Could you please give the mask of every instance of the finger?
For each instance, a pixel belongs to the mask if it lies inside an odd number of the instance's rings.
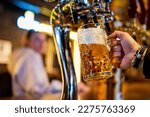
[[[116,38],[118,39],[113,39],[109,42],[111,42],[111,47],[118,46],[116,45],[121,45],[121,43],[120,39]]]
[[[112,52],[112,57],[121,57],[122,55],[122,51],[118,51],[116,52]]]
[[[112,53],[113,52],[121,52],[122,50],[122,49],[121,45],[117,45],[111,48]]]
[[[122,58],[118,57],[114,57],[112,60],[112,64],[117,68],[119,68],[121,64]]]
[[[115,31],[110,35],[107,37],[111,39],[120,38],[120,35],[121,31]]]

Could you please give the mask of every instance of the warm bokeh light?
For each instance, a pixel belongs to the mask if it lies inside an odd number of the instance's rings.
[[[26,11],[24,15],[25,16],[20,16],[17,21],[17,26],[22,29],[28,30],[32,29],[36,31],[45,32],[49,34],[50,35],[52,35],[52,26],[48,24],[42,23],[38,22],[40,21],[35,21],[34,18],[34,13],[30,11]],[[70,39],[75,40],[77,40],[77,33],[73,31],[71,31],[69,37],[70,35]]]

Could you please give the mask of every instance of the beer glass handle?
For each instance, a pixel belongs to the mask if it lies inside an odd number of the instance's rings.
[[[115,68],[119,68],[121,63],[121,58],[122,60],[121,56],[116,56],[114,57],[112,62]],[[121,42],[119,38],[116,38],[117,44],[118,45],[122,46],[121,45]],[[124,50],[120,50],[122,51]],[[122,52],[122,53],[123,53],[124,52]]]

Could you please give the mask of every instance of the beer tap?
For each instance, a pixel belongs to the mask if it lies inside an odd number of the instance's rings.
[[[50,18],[50,22],[52,26],[53,31],[53,35],[56,46],[57,54],[61,70],[62,77],[62,81],[63,87],[61,99],[66,100],[73,100],[77,99],[77,85],[75,72],[72,57],[71,48],[71,44],[69,38],[69,33],[72,27],[78,24],[83,23],[91,22],[96,23],[101,22],[106,24],[113,20],[113,14],[109,7],[109,2],[110,4],[111,0],[106,0],[102,1],[105,2],[106,6],[104,7],[101,0],[90,1],[86,0],[59,0],[58,3],[54,9],[52,10]],[[106,28],[109,28],[107,25]]]
[[[110,9],[110,2],[112,2],[112,0],[104,0],[105,2],[105,11],[106,11],[108,15],[105,17],[105,22],[106,20],[105,24],[106,30],[109,35],[111,33],[111,29],[109,25],[111,25],[108,23],[113,21],[113,18],[114,14]]]
[[[149,15],[150,9],[150,1],[148,1],[148,6],[147,17],[146,26],[147,30],[150,30],[150,13]]]

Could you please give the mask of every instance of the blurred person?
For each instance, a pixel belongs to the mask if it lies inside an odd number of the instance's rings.
[[[128,33],[120,31],[116,31],[109,35],[109,36],[111,43],[112,48],[111,46],[112,63],[116,66],[121,68],[122,69],[126,69],[132,66],[132,67],[137,68],[140,66],[142,66],[143,70],[143,72],[146,78],[150,78],[150,49],[149,47],[145,47],[138,44]]]
[[[39,97],[49,93],[60,92],[61,90],[61,84],[60,82],[52,81],[51,85],[49,82],[49,81],[44,65],[42,57],[43,50],[44,44],[47,38],[47,35],[43,33],[34,31],[35,30],[30,30],[27,34],[25,38],[25,40],[23,44],[23,47],[13,52],[10,58],[10,62],[8,64],[8,69],[11,74],[12,78],[13,94],[15,97],[34,98],[39,98]]]

